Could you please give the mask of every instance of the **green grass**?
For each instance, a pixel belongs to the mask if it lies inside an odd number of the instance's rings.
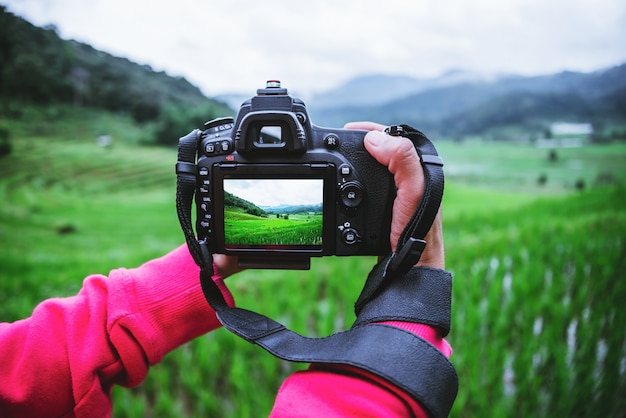
[[[468,140],[463,142],[444,142],[438,145],[438,151],[446,163],[445,170],[447,178],[454,179],[456,184],[464,184],[474,187],[485,188],[491,191],[507,192],[511,191],[547,195],[577,189],[577,182],[589,187],[626,182],[626,142],[621,142],[576,148],[539,148],[530,143],[513,144],[509,143],[477,140]],[[555,152],[556,160],[550,160],[550,151]]]
[[[453,357],[460,373],[462,388],[454,411],[457,416],[475,416],[489,410],[492,416],[617,416],[623,414],[625,405],[621,397],[625,387],[626,347],[626,315],[620,306],[626,295],[623,273],[625,266],[624,232],[626,228],[626,213],[624,209],[624,187],[594,190],[574,196],[535,200],[532,204],[494,214],[479,214],[448,219],[446,241],[448,265],[455,275],[453,311],[454,327],[450,339],[458,354]]]
[[[225,208],[224,214],[225,232],[225,244],[238,246],[265,245],[322,245],[322,214],[309,215],[305,214],[289,214],[288,219],[278,218],[274,215],[263,217],[252,215],[238,211],[233,208]]]
[[[626,330],[625,235],[626,228],[625,143],[558,151],[558,162],[549,162],[546,152],[527,145],[469,142],[461,144],[442,143],[439,147],[448,171],[444,211],[447,268],[454,273],[452,330],[449,339],[455,350],[452,359],[460,376],[460,391],[452,412],[453,417],[496,416],[516,417],[593,416],[623,416],[626,411]],[[43,117],[47,132],[32,129],[28,121],[0,119],[0,126],[8,126],[12,133],[13,154],[0,160],[0,321],[11,321],[28,316],[36,304],[45,298],[75,294],[86,275],[122,267],[133,267],[161,255],[183,242],[174,208],[174,174],[175,150],[136,146],[139,130],[122,118],[77,112],[69,119],[65,110],[57,110],[61,121]],[[280,383],[292,372],[303,367],[278,360],[224,330],[217,330],[174,351],[150,371],[148,378],[137,389],[117,388],[113,392],[116,417],[170,416],[204,416],[247,417],[268,415]],[[239,306],[265,313],[307,336],[322,336],[351,326],[353,304],[374,261],[373,257],[313,258],[311,271],[247,271],[227,280]],[[93,127],[83,120],[106,120],[109,130],[122,133],[111,150],[95,146]],[[575,189],[577,179],[585,180],[584,190]],[[536,178],[547,172],[547,181],[540,185]]]

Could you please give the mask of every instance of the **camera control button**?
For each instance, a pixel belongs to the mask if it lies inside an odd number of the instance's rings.
[[[326,147],[330,149],[334,149],[338,147],[339,145],[339,137],[335,134],[329,134],[324,137],[324,143]]]
[[[205,153],[207,154],[211,154],[215,152],[215,144],[213,143],[207,143],[205,146]]]
[[[352,245],[357,243],[360,241],[360,237],[355,229],[351,228],[347,228],[343,230],[342,235],[342,239],[344,243],[348,245]]]
[[[231,148],[231,144],[229,141],[225,140],[220,143],[220,145],[221,151],[225,153],[229,152]]]
[[[341,186],[340,193],[340,197],[341,201],[345,207],[350,208],[356,208],[362,203],[363,199],[363,190],[360,184],[353,182],[348,182]]]

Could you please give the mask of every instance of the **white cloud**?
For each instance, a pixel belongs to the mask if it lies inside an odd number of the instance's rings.
[[[224,179],[224,190],[261,207],[268,207],[282,205],[320,205],[323,201],[323,179],[230,179]]]

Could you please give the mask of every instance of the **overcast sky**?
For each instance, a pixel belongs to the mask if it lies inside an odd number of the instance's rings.
[[[318,205],[323,203],[323,179],[224,179],[224,190],[248,201],[260,207],[267,207],[285,205]]]
[[[54,24],[63,38],[73,38],[115,55],[123,56],[172,75],[183,75],[209,96],[232,91],[251,95],[269,79],[281,79],[284,86],[303,95],[335,86],[357,75],[376,73],[402,74],[420,77],[437,76],[450,69],[465,69],[488,73],[546,74],[563,70],[590,71],[626,62],[626,0],[352,0],[128,0],[0,0],[11,11],[39,26]]]

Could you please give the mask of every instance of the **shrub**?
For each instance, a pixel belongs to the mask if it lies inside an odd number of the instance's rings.
[[[12,146],[10,140],[10,133],[7,129],[3,128],[0,128],[0,157],[2,157],[10,154],[12,150]]]

